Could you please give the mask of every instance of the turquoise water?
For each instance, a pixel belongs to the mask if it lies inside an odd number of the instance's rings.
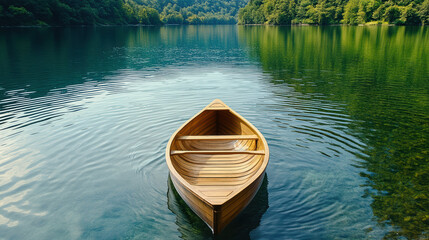
[[[378,239],[398,236],[412,239],[429,237],[429,49],[429,31],[427,27],[352,27],[171,26],[165,27],[33,28],[0,28],[0,239],[211,239],[211,231],[186,205],[171,186],[164,157],[165,148],[170,135],[188,119],[214,99],[219,98],[255,125],[264,135],[269,143],[271,156],[264,183],[254,202],[228,228],[219,238],[284,239]]]

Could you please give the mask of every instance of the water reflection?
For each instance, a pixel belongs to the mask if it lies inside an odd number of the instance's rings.
[[[263,70],[272,76],[273,92],[289,106],[294,106],[292,114],[307,122],[313,117],[320,120],[323,116],[320,112],[331,112],[328,116],[337,120],[320,128],[292,126],[302,134],[308,135],[310,139],[317,137],[319,142],[326,136],[347,136],[338,146],[356,145],[349,139],[353,137],[360,141],[359,148],[353,147],[350,152],[359,159],[352,165],[361,170],[360,175],[366,179],[364,198],[371,197],[373,213],[378,223],[392,227],[384,237],[393,238],[400,236],[412,239],[429,237],[429,152],[427,148],[429,144],[429,49],[427,45],[429,38],[429,28],[389,28],[311,27],[303,29],[290,27],[256,27],[239,29],[240,40],[252,47],[251,56],[261,63]],[[311,101],[310,106],[302,106],[303,101],[298,101],[299,106],[295,107],[291,99],[290,91],[282,91],[286,87],[292,87],[296,93],[294,97]],[[343,121],[336,116],[346,116],[351,120]],[[336,133],[327,131],[328,128],[342,130]],[[276,106],[276,111],[281,111],[281,106]],[[317,107],[329,103],[327,107]],[[332,115],[332,110],[336,111],[335,116]]]
[[[166,27],[58,28],[0,29],[0,232],[6,239],[24,239],[30,236],[37,239],[68,238],[178,238],[210,238],[210,230],[192,213],[187,213],[187,206],[166,198],[168,173],[163,156],[168,139],[177,127],[214,98],[220,98],[260,129],[270,144],[271,161],[266,170],[270,176],[268,209],[266,187],[262,189],[262,208],[254,208],[253,214],[259,215],[253,223],[252,217],[242,218],[228,230],[228,237],[279,239],[286,236],[292,239],[378,239],[385,237],[428,238],[428,190],[429,56],[429,27],[312,27],[170,26]],[[167,209],[167,200],[174,213]]]
[[[16,94],[28,97],[38,97],[47,95],[52,89],[61,89],[69,85],[79,84],[89,81],[104,81],[120,69],[149,70],[155,70],[177,64],[181,66],[188,64],[207,62],[215,63],[220,61],[225,62],[236,60],[240,55],[237,51],[238,44],[235,26],[211,27],[185,26],[174,26],[170,27],[130,27],[66,28],[0,29],[0,100]]]
[[[250,239],[250,232],[259,226],[262,217],[269,207],[268,202],[268,189],[267,191],[268,181],[266,173],[259,191],[249,205],[224,229],[222,233],[216,236],[215,239]],[[182,239],[212,239],[213,237],[211,230],[207,226],[187,205],[177,192],[169,175],[168,180],[168,190],[167,194],[168,200],[168,207],[176,216],[176,223]]]

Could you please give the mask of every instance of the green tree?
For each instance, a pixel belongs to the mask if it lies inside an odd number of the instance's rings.
[[[317,4],[312,13],[310,17],[313,21],[315,23],[322,25],[329,24],[333,22],[333,19],[335,15],[335,7],[333,6],[325,0],[319,0],[318,4]]]
[[[69,25],[72,21],[73,11],[69,5],[63,3],[56,1],[58,2],[54,2],[52,6],[53,17],[51,21],[50,22],[56,25],[56,24],[61,25]]]
[[[84,7],[79,10],[79,14],[81,18],[83,23],[89,24],[91,25],[95,23],[96,21],[96,17],[97,15],[94,9],[90,7]]]
[[[264,14],[268,24],[273,24],[280,25],[291,24],[291,22],[295,15],[295,2],[292,0],[278,0],[276,1],[267,1],[267,2],[264,7]]]
[[[401,13],[399,7],[395,5],[394,5],[387,8],[384,14],[384,20],[390,23],[394,23],[398,20],[401,15]]]
[[[298,22],[300,20],[307,19],[308,17],[308,16],[307,12],[309,7],[312,7],[312,4],[310,0],[301,0],[297,6],[296,13],[296,18],[297,18],[296,22]]]
[[[415,7],[413,7],[413,4],[411,4],[403,8],[400,20],[406,25],[417,25],[420,23],[420,19],[417,12]]]
[[[16,7],[12,5],[11,4],[8,8],[8,13],[10,20],[13,24],[14,25],[20,25],[31,24],[34,22],[34,18],[32,13],[27,10],[26,8],[22,7]]]
[[[362,23],[358,17],[359,7],[359,0],[351,0],[346,4],[345,8],[344,17],[344,23],[350,24],[352,25],[356,25],[360,23]]]
[[[360,0],[359,5],[359,9],[357,14],[358,16],[358,21],[359,23],[363,23],[371,21],[372,19],[373,14],[376,9],[378,9],[381,4],[380,0]]]
[[[425,0],[419,7],[418,14],[421,20],[422,24],[429,24],[429,0]]]
[[[423,23],[427,22],[429,9],[429,4],[426,0],[422,3],[423,0],[328,0],[295,0],[291,1],[285,0],[252,0],[243,8],[239,10],[238,19],[239,24],[249,24],[258,23],[273,24],[277,25],[282,24],[298,23],[317,24],[321,25],[326,24],[344,23],[355,25],[377,20],[387,21],[391,23],[400,24],[415,25],[419,24],[417,18]]]
[[[357,24],[375,20],[384,20],[398,24],[415,25],[421,23],[428,24],[429,0],[294,0],[235,0],[0,0],[0,25],[25,25],[46,24],[58,26],[71,25],[124,24],[162,24],[161,19],[166,23],[175,24],[229,24],[238,22],[240,24],[272,24],[279,25],[295,23],[324,24],[340,23]]]
[[[138,10],[137,15],[137,19],[140,25],[141,24],[150,24],[146,8],[142,7],[141,6]]]
[[[155,25],[159,25],[162,24],[159,13],[158,12],[158,11],[152,8],[147,8],[147,10],[148,20],[149,24]]]
[[[184,18],[183,17],[179,12],[175,11],[174,11],[169,14],[164,16],[163,17],[162,21],[165,23],[170,24],[182,24],[184,22]]]
[[[252,22],[255,23],[265,23],[267,21],[265,17],[263,12],[262,11],[258,11],[256,8],[252,13]]]
[[[201,24],[202,22],[200,18],[196,15],[193,15],[187,18],[187,22],[190,24]]]
[[[383,17],[386,9],[390,6],[391,6],[391,2],[386,2],[382,4],[373,12],[372,18],[376,20],[383,20]]]
[[[156,14],[146,6],[137,3],[133,0],[87,0],[83,1],[73,0],[0,0],[0,5],[4,12],[0,18],[0,25],[25,25],[46,24],[58,26],[73,25],[86,25],[109,24],[152,24],[151,21],[160,25],[160,19],[154,19],[160,15]]]

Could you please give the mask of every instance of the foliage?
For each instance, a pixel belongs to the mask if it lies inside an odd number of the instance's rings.
[[[402,12],[400,20],[403,24],[408,25],[417,25],[421,22],[420,21],[416,8],[414,8],[412,4],[410,4],[402,9]]]
[[[240,9],[239,14],[239,23],[246,24],[259,24],[263,23],[279,25],[290,24],[296,14],[295,1],[291,0],[269,0],[267,1],[255,0],[250,2],[245,8]]]
[[[179,1],[140,1],[144,4],[152,7],[160,11],[163,22],[167,24],[234,24],[237,22],[236,17],[239,8],[244,7],[247,1],[245,0],[232,0],[228,1],[224,0],[219,1],[217,0],[181,0]]]
[[[3,14],[0,14],[0,25],[7,25],[11,26],[18,25],[57,25],[61,26],[68,25],[84,25],[107,24],[160,24],[160,18],[156,10],[138,4],[132,0],[89,0],[81,1],[59,0],[2,0],[0,3],[0,8],[3,9]]]
[[[350,24],[355,25],[361,23],[362,23],[359,18],[358,20],[359,6],[359,0],[350,0],[347,4],[345,8],[344,17],[344,22]]]
[[[135,24],[151,25],[166,24],[232,24],[236,23],[243,24],[270,24],[274,25],[305,24],[316,24],[320,25],[344,23],[354,25],[377,21],[386,21],[390,23],[409,25],[429,24],[429,0],[308,0],[160,0],[84,0],[80,1],[64,0],[0,0],[0,26],[33,25],[90,25]]]
[[[164,23],[171,24],[232,24],[236,23],[236,17],[238,9],[245,6],[246,0],[217,1],[215,0],[175,0],[171,1],[161,0],[85,0],[81,1],[63,0],[0,0],[0,26],[35,25],[54,25],[58,26],[73,25],[94,25],[133,24],[156,25]]]
[[[429,24],[429,0],[425,0],[420,6],[418,12],[418,14],[421,20],[422,24]]]
[[[396,22],[399,18],[401,13],[398,6],[394,5],[389,7],[385,10],[384,16],[384,20],[390,23],[392,23]]]
[[[12,18],[13,20],[17,22],[19,18],[19,20],[25,23],[31,23],[34,19],[33,14],[23,7],[16,7],[12,5],[10,5],[6,13],[6,16]]]
[[[381,0],[287,0],[251,0],[244,8],[240,9],[238,16],[239,24],[271,24],[275,25],[296,24],[300,23],[305,24],[316,24],[320,25],[342,23],[354,25],[363,24],[374,21],[386,21],[390,23],[412,25],[417,25],[421,23],[427,23],[429,19],[429,0],[422,1],[420,0],[391,0],[387,1]]]

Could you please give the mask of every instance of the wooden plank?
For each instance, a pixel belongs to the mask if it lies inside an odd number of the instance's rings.
[[[232,190],[228,191],[223,190],[219,190],[215,191],[211,190],[209,191],[201,191],[205,196],[210,197],[226,197],[233,192]]]
[[[205,108],[208,110],[229,110],[229,107],[227,106],[221,101],[217,99],[216,99]]]
[[[255,135],[196,135],[192,136],[179,136],[178,135],[177,140],[222,140],[256,140],[259,138]]]
[[[265,154],[264,151],[260,150],[256,151],[244,151],[234,150],[230,151],[214,150],[201,150],[197,151],[181,150],[173,150],[172,152],[171,150],[171,155],[186,154],[209,154],[213,155],[222,154],[248,154],[259,155],[263,155]]]
[[[254,197],[258,191],[262,183],[265,174],[263,174],[250,185],[245,189],[244,189],[232,199],[226,203],[221,206],[221,215],[220,213],[218,224],[214,223],[216,224],[220,231],[234,219],[251,201]]]
[[[202,201],[191,192],[180,184],[179,180],[178,182],[174,177],[172,177],[172,181],[175,188],[179,194],[182,198],[194,212],[209,225],[212,227],[213,226],[212,217],[213,215],[212,206],[208,205]]]

